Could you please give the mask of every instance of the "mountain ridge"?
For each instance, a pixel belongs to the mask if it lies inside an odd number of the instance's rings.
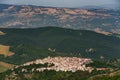
[[[100,30],[108,32],[117,33],[119,33],[120,28],[119,25],[120,19],[119,11],[110,10],[104,9],[88,9],[70,8],[66,8],[48,7],[33,6],[25,5],[18,5],[20,6],[12,5],[0,5],[4,7],[0,8],[0,27],[3,28],[32,28],[50,26],[56,26],[75,29],[82,29],[95,31],[96,28],[100,28]]]

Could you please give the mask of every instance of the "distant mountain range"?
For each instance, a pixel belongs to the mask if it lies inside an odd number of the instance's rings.
[[[120,8],[118,7],[112,7],[115,5],[109,4],[105,4],[107,5],[95,6],[92,5],[79,7],[77,8],[89,9],[103,9],[116,10],[120,10]]]
[[[93,8],[88,7],[91,9],[69,8],[65,8],[47,7],[38,6],[20,5],[10,5],[0,4],[0,28],[35,28],[39,27],[54,26],[63,27],[67,28],[78,29],[91,30],[100,32],[104,33],[103,32],[115,33],[120,34],[120,11],[118,10],[106,9],[91,7]]]

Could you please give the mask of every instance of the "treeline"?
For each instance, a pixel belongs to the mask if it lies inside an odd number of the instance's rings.
[[[79,71],[72,73],[74,72],[67,72],[59,71],[57,72],[53,70],[48,70],[50,71],[46,70],[42,72],[38,72],[38,71],[30,73],[31,72],[27,73],[22,73],[14,74],[12,71],[12,74],[8,75],[7,74],[4,76],[0,74],[0,79],[3,80],[7,79],[8,80],[86,80],[89,76],[89,72],[83,71]]]

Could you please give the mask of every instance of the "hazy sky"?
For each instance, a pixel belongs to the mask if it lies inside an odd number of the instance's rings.
[[[32,5],[47,6],[62,7],[74,7],[89,6],[101,6],[106,5],[107,8],[108,6],[113,8],[118,7],[119,7],[120,3],[120,0],[0,0],[0,3],[11,4],[23,4]]]

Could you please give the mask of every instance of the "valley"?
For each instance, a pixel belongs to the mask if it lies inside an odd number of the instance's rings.
[[[98,8],[90,8],[86,6],[88,8],[82,8],[76,7],[72,8],[62,7],[54,7],[44,6],[28,5],[6,4],[0,4],[0,80],[119,80],[120,78],[120,13],[119,9],[106,8],[102,8],[102,6]]]

